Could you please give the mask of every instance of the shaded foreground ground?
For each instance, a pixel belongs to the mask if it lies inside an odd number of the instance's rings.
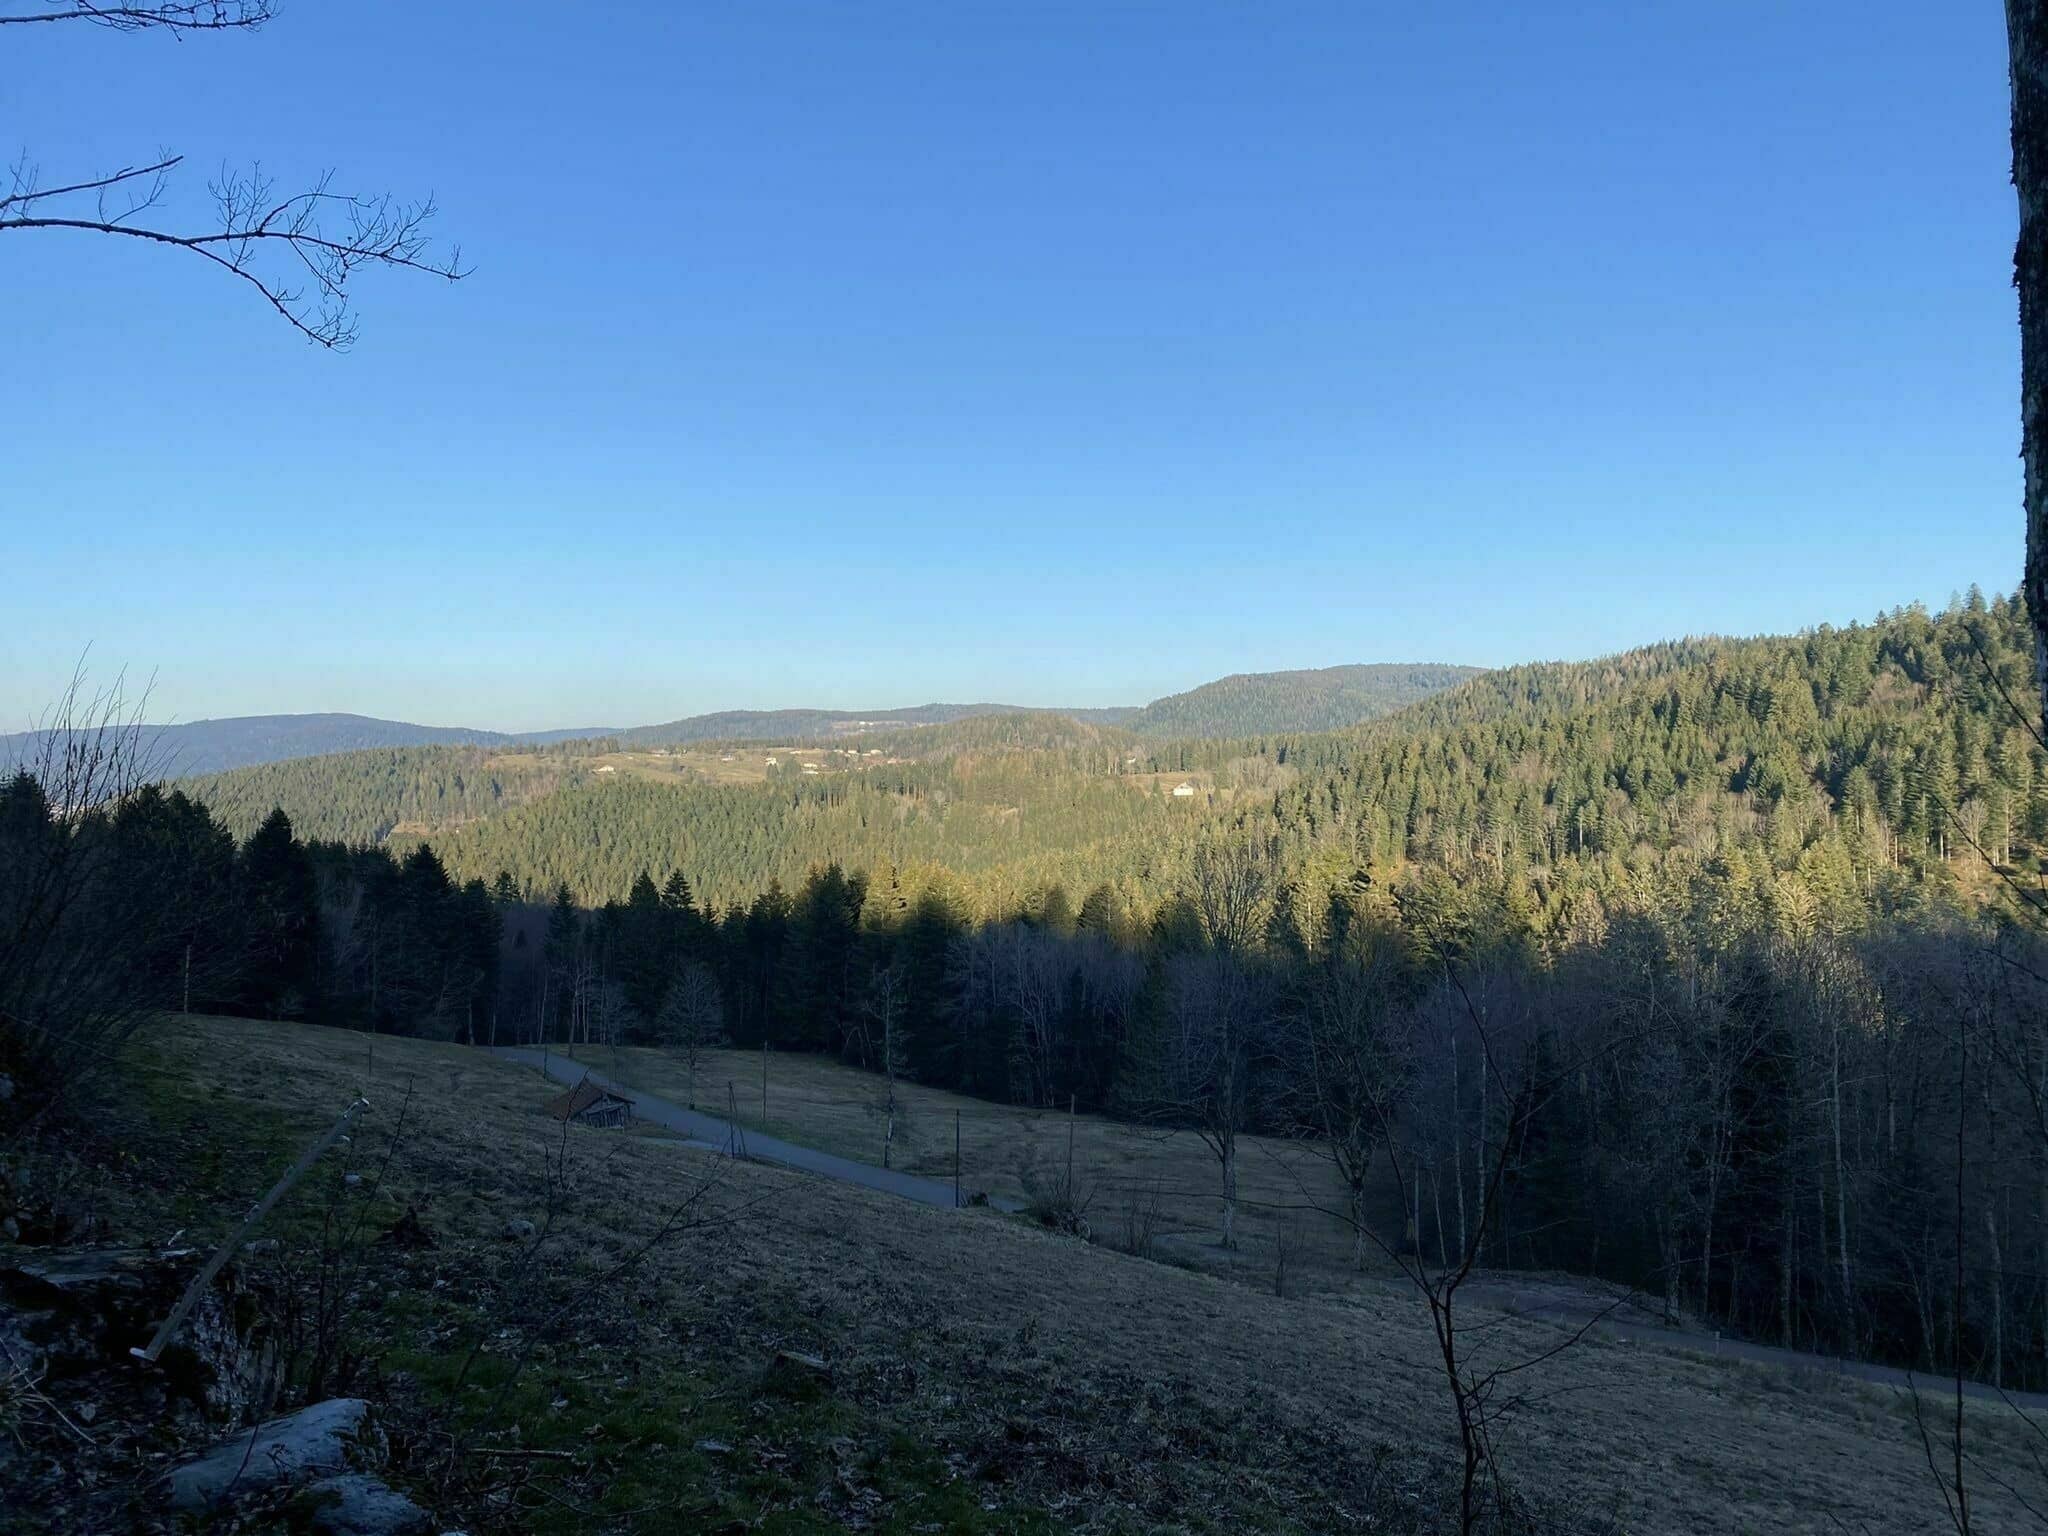
[[[1284,1221],[1292,1244],[1281,1290],[1290,1296],[1355,1292],[1381,1294],[1393,1268],[1370,1243],[1355,1251],[1340,1226],[1314,1207],[1339,1205],[1329,1166],[1303,1143],[1248,1138],[1241,1250],[1227,1255],[1215,1245],[1215,1201],[1190,1194],[1214,1168],[1214,1158],[1194,1135],[1151,1132],[1091,1116],[1071,1121],[1077,1179],[1085,1190],[1155,1187],[1163,1191],[1161,1249],[1179,1263],[1252,1283],[1271,1283]],[[654,1090],[689,1091],[684,1068],[676,1055],[651,1048],[588,1049],[567,1053],[502,1047],[499,1056],[543,1069],[558,1083],[574,1084],[586,1073],[603,1086],[638,1095],[636,1114],[718,1148],[744,1147],[745,1155],[940,1206],[955,1206],[955,1184],[863,1163],[855,1155],[870,1138],[875,1079],[854,1069],[818,1058],[781,1058],[768,1069],[779,1086],[768,1105],[793,1134],[845,1149],[845,1156],[765,1134],[768,1115],[741,1116],[742,1132],[735,1138],[730,1120],[678,1106]],[[1666,1316],[1660,1299],[1571,1275],[1479,1271],[1461,1294],[1478,1308],[1549,1322],[1567,1334],[1594,1327],[1612,1339],[1939,1394],[1943,1378],[1871,1363],[1753,1343]],[[957,1186],[1012,1212],[1027,1208],[1017,1166],[1057,1162],[1069,1138],[1069,1117],[983,1103],[939,1090],[912,1088],[918,1119],[943,1127],[954,1106],[976,1126],[971,1144],[963,1133],[961,1163],[970,1145],[983,1182]],[[1982,1402],[2015,1404],[2029,1412],[2048,1412],[2048,1393],[2013,1392],[1966,1380],[1965,1394]],[[718,1070],[752,1062],[722,1051],[700,1063],[698,1079],[716,1083]],[[1114,1202],[1089,1200],[1098,1219],[1110,1218]],[[1121,1240],[1113,1218],[1102,1229],[1113,1246]],[[925,1153],[921,1160],[936,1169],[948,1160]]]
[[[985,1210],[956,1212],[695,1151],[653,1134],[560,1130],[538,1112],[551,1090],[533,1071],[458,1048],[240,1021],[190,1021],[153,1037],[137,1085],[111,1109],[132,1175],[104,1194],[115,1236],[222,1233],[307,1137],[362,1089],[374,1106],[348,1158],[382,1179],[316,1178],[280,1223],[289,1235],[313,1230],[322,1201],[370,1200],[379,1230],[412,1206],[436,1239],[433,1249],[377,1247],[351,1325],[393,1422],[394,1477],[467,1530],[1436,1530],[1451,1423],[1426,1321],[1411,1298],[1390,1285],[1286,1301],[1226,1278],[1131,1258]],[[1907,1404],[1890,1390],[1630,1348],[1594,1339],[1542,1369],[1501,1443],[1502,1464],[1566,1531],[1937,1531],[1944,1521]],[[1970,1407],[1984,1469],[2031,1489],[2024,1430],[2005,1409]],[[1504,1358],[1536,1353],[1556,1337],[1542,1320],[1495,1317],[1480,1340]],[[1985,1533],[2028,1528],[1985,1477],[1973,1512]],[[619,1268],[705,1180],[685,1232]],[[143,1485],[110,1433],[106,1462],[75,1461],[106,1484]],[[826,1370],[788,1380],[776,1351],[819,1356]],[[504,1238],[507,1220],[533,1220],[539,1244]],[[460,1392],[452,1384],[476,1339],[485,1345]]]

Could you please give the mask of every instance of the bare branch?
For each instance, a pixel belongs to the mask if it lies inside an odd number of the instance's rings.
[[[0,200],[0,230],[66,230],[118,236],[187,250],[250,284],[277,313],[309,339],[331,349],[347,348],[358,334],[348,295],[349,278],[360,268],[376,266],[412,270],[456,281],[469,275],[457,248],[443,256],[433,253],[426,227],[438,211],[432,198],[410,203],[388,196],[358,196],[331,191],[332,172],[324,173],[309,190],[278,198],[259,166],[244,173],[225,173],[208,186],[218,214],[217,226],[192,233],[133,221],[161,199],[168,173],[183,157],[165,153],[153,163],[46,190],[36,189],[32,171],[16,167],[13,192]],[[267,250],[296,260],[310,286],[295,286],[259,263]],[[29,205],[95,193],[94,213],[27,210]],[[113,187],[141,188],[121,209],[110,209],[105,194]]]
[[[89,0],[73,0],[69,5],[54,5],[46,10],[0,13],[0,25],[84,21],[119,31],[163,30],[174,34],[236,30],[255,30],[273,18],[273,0],[176,0],[172,3],[96,5]]]

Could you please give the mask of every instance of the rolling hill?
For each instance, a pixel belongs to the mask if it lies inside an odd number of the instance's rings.
[[[935,704],[856,710],[796,709],[719,711],[632,728],[584,727],[517,732],[426,725],[345,713],[280,714],[225,718],[147,727],[163,774],[175,777],[214,775],[242,768],[359,751],[433,747],[506,748],[603,739],[628,749],[739,741],[826,741],[849,736],[880,736],[992,716],[1053,713],[1091,726],[1118,726],[1148,737],[1226,737],[1335,729],[1369,721],[1463,681],[1477,669],[1438,665],[1371,664],[1300,671],[1234,675],[1145,705],[1034,711],[1001,703]],[[45,733],[30,731],[0,736],[0,766],[29,759],[45,744]]]
[[[1304,670],[1235,674],[1182,693],[1161,698],[1113,722],[1139,734],[1155,737],[1239,737],[1275,732],[1308,732],[1338,729],[1376,719],[1448,689],[1479,673],[1480,669],[1448,664],[1363,664]]]
[[[1014,712],[1015,706],[989,703],[964,705],[934,703],[922,705],[864,710],[783,709],[775,710],[726,710],[613,732],[612,737],[624,746],[659,746],[711,741],[762,740],[813,740],[950,723],[963,719]]]
[[[432,746],[505,746],[602,735],[602,728],[545,731],[519,734],[458,727],[437,727],[345,713],[312,713],[232,717],[142,728],[163,773],[178,777],[219,773],[239,768],[361,750]],[[47,740],[46,732],[32,731],[0,736],[0,765],[29,759],[41,751]]]
[[[1935,616],[1905,609],[1873,625],[1744,640],[1681,639],[1583,663],[1544,663],[1486,673],[1373,720],[1333,730],[1164,738],[1042,711],[987,714],[861,736],[861,746],[757,754],[744,782],[692,769],[690,753],[613,753],[610,743],[501,748],[429,747],[346,754],[195,779],[185,786],[243,837],[277,804],[305,836],[354,842],[432,840],[455,872],[546,890],[561,880],[590,902],[622,897],[637,872],[678,869],[723,905],[833,860],[851,869],[946,871],[992,910],[1060,882],[1072,892],[1115,881],[1143,911],[1175,889],[1193,840],[1212,817],[1248,822],[1272,836],[1308,913],[1357,868],[1517,871],[1549,922],[1590,886],[1619,887],[1625,870],[1739,855],[1843,912],[1897,881],[1960,878],[1973,866],[1954,857],[1976,838],[2005,866],[2048,844],[2048,763],[1983,674],[1988,661],[2008,691],[2022,689],[2028,649],[2019,608],[2007,600]],[[1357,680],[1341,668],[1297,686],[1248,677],[1185,709],[1190,723],[1219,728],[1239,703],[1269,719],[1284,699],[1309,717]]]

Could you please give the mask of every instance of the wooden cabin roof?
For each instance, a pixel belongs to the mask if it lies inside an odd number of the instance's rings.
[[[629,1098],[592,1082],[587,1075],[576,1087],[558,1096],[545,1107],[553,1118],[565,1120],[580,1114],[594,1106],[609,1101],[616,1102],[630,1109],[633,1101]]]

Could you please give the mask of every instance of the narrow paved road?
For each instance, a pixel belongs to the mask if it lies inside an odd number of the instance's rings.
[[[948,1209],[956,1205],[954,1184],[882,1168],[789,1143],[756,1130],[739,1127],[736,1143],[748,1156]],[[727,1150],[735,1143],[734,1126],[723,1118],[685,1108],[641,1090],[613,1082],[603,1074],[575,1060],[529,1048],[498,1047],[495,1055],[543,1070],[554,1080],[572,1087],[587,1075],[593,1083],[632,1099],[636,1117],[679,1132],[700,1143]]]

